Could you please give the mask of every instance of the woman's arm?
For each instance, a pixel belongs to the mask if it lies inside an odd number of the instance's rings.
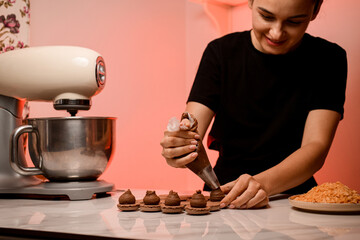
[[[264,207],[268,202],[268,196],[283,192],[304,182],[322,167],[334,137],[340,118],[340,114],[334,111],[328,110],[314,110],[309,112],[305,126],[301,148],[300,148],[277,165],[265,171],[253,176],[245,174],[241,176],[236,180],[222,186],[222,190],[228,193],[222,202],[222,207],[229,205],[234,208],[241,208]]]
[[[308,179],[322,167],[331,145],[340,119],[340,114],[334,111],[320,109],[322,110],[312,110],[309,114],[306,121],[301,148],[296,151],[280,163],[272,168],[257,175],[254,177],[257,179],[263,184],[266,191],[269,195],[273,195],[294,187],[304,182]]]

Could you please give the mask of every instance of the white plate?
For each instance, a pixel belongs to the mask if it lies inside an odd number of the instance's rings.
[[[291,205],[294,207],[301,209],[314,211],[329,212],[359,212],[360,214],[360,204],[350,203],[318,203],[299,201],[293,199],[299,195],[295,195],[288,198]]]

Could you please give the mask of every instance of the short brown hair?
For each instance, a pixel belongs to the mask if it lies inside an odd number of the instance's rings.
[[[314,14],[317,14],[319,11],[321,5],[323,1],[324,0],[312,0],[315,2],[314,9]],[[251,2],[252,5],[254,0],[248,0]]]

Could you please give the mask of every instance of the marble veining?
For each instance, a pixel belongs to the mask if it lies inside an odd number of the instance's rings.
[[[360,239],[360,215],[338,214],[324,214],[299,211],[290,206],[287,199],[282,199],[270,201],[270,208],[255,210],[236,210],[226,209],[201,216],[192,216],[185,213],[179,214],[172,214],[141,212],[120,212],[116,206],[118,198],[122,192],[118,191],[111,193],[111,197],[107,197],[81,201],[20,199],[0,199],[0,228],[23,229],[37,231],[47,231],[56,234],[57,232],[73,234],[78,234],[119,238],[148,239],[182,239],[186,240],[195,239],[307,239]],[[146,190],[131,190],[138,200],[145,195]],[[167,191],[155,191],[159,194],[167,194]]]

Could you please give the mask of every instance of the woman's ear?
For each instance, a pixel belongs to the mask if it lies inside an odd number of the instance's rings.
[[[250,9],[252,9],[253,1],[255,0],[248,0],[248,5]]]
[[[321,6],[323,2],[323,0],[317,0],[319,1],[315,4],[313,14],[311,20],[314,20],[318,14],[320,10]]]

